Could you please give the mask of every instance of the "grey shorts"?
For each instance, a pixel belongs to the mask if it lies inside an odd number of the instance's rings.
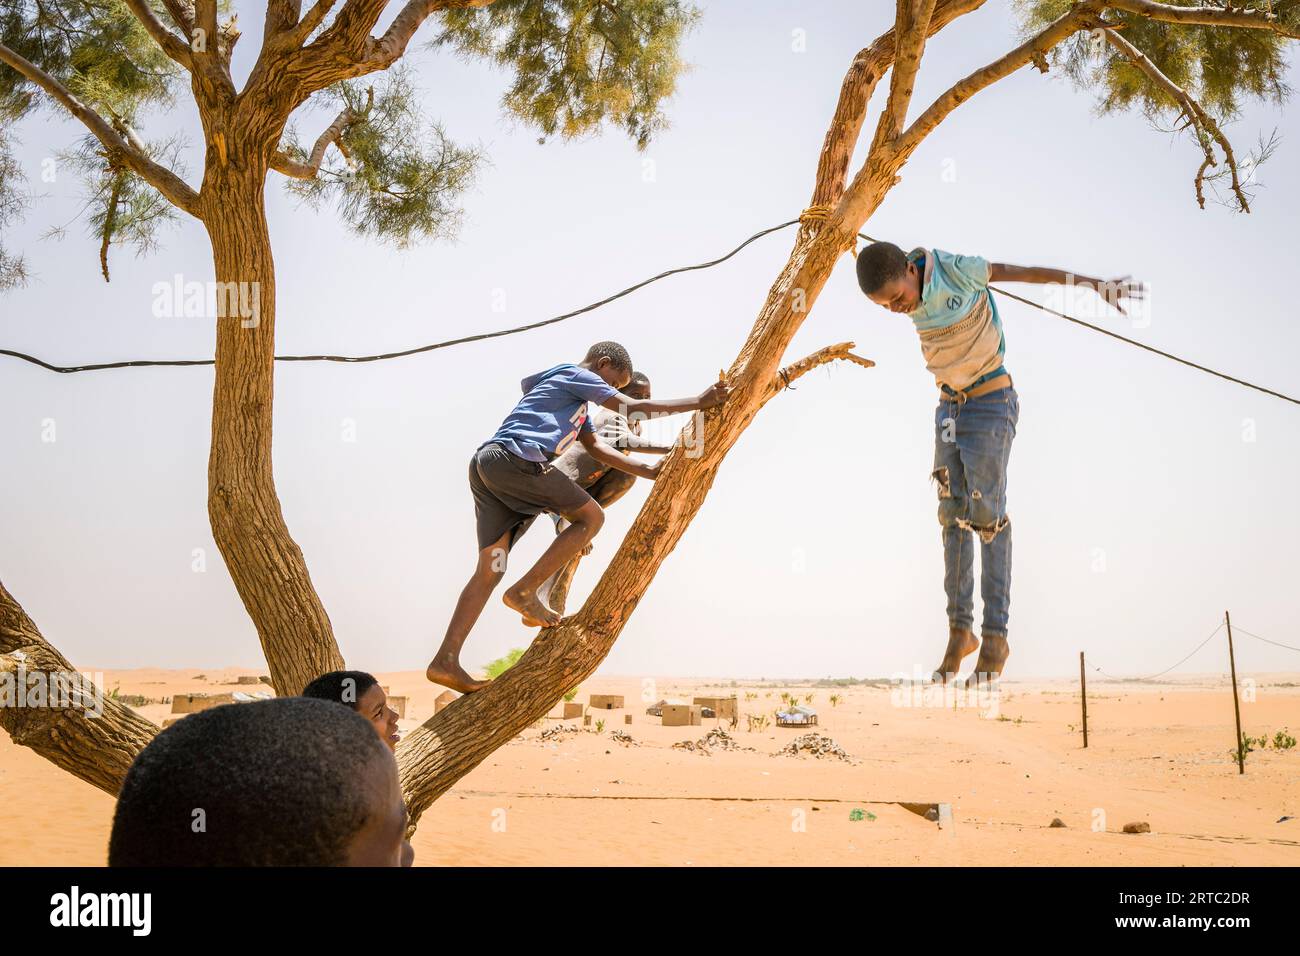
[[[508,548],[513,546],[539,513],[547,511],[560,514],[571,514],[593,500],[589,494],[551,464],[534,462],[518,457],[497,443],[490,443],[477,450],[469,465],[469,481],[475,504],[477,541],[480,550],[487,549],[509,531]]]

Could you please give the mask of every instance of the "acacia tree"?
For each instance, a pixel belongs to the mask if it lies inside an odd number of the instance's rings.
[[[518,663],[485,689],[458,700],[408,735],[397,754],[413,823],[441,794],[593,672],[606,656],[658,570],[698,512],[726,455],[762,407],[803,372],[835,359],[857,360],[848,342],[829,347],[782,368],[780,363],[838,260],[892,188],[912,153],[954,110],[981,91],[1022,68],[1061,69],[1081,85],[1100,90],[1102,110],[1140,108],[1155,120],[1179,122],[1197,148],[1196,197],[1204,205],[1206,188],[1240,211],[1249,212],[1249,178],[1222,129],[1246,96],[1283,101],[1286,41],[1300,36],[1300,0],[1262,0],[1255,8],[1192,0],[1021,0],[1021,43],[962,79],[919,111],[911,109],[913,87],[929,38],[984,5],[985,0],[897,0],[893,25],[854,57],[844,78],[819,158],[810,200],[787,263],[773,282],[755,323],[726,375],[734,388],[729,402],[692,420],[682,445],[669,456],[641,512],[580,612],[541,632]],[[230,323],[218,332],[211,512],[237,585],[257,625],[277,683],[338,663],[327,620],[275,506],[269,471],[270,337],[244,336]],[[378,58],[383,64],[438,3],[410,3],[379,39],[368,36],[384,3],[349,0],[321,36],[351,37],[326,58],[296,44],[322,26],[321,1],[300,21],[288,2],[269,5],[266,47],[248,83],[259,95],[243,93],[204,122],[209,144],[202,196],[211,180],[238,208],[235,223],[210,224],[219,277],[238,264],[269,278],[269,250],[260,203],[260,181],[248,171],[276,168],[278,126],[268,112],[270,89],[357,76]],[[556,4],[499,0],[487,11],[444,10],[441,22],[472,52],[511,58],[519,47],[499,39],[504,23]],[[79,715],[68,712],[25,731],[26,741],[69,770],[111,790],[111,773],[85,774],[84,751],[98,744]],[[21,647],[49,662],[58,659],[11,596],[0,587],[0,653]],[[850,178],[849,164],[865,124],[868,101],[887,74],[890,82],[865,158]],[[564,98],[562,86],[530,100],[532,87],[516,83],[505,100],[512,108]],[[113,743],[126,754],[148,739],[121,720]],[[289,57],[296,80],[276,80],[261,63],[273,55]],[[641,121],[659,100],[642,100],[630,126],[642,142],[654,124]],[[41,72],[0,46],[0,57],[42,87]],[[197,94],[209,95],[205,69],[187,55]],[[339,115],[345,130],[351,114],[371,108],[353,93]],[[174,201],[187,196],[153,170],[155,188]],[[229,125],[237,111],[248,110],[257,134]],[[561,131],[593,119],[581,110],[568,110]],[[154,26],[149,33],[166,50],[168,29]],[[193,200],[201,215],[217,215],[203,196]],[[566,42],[561,33],[538,44],[546,51]],[[43,734],[74,743],[51,748]],[[270,548],[270,559],[248,557],[258,548]],[[126,0],[139,16],[144,0]],[[611,0],[596,7],[626,9]],[[14,718],[0,713],[11,733]]]

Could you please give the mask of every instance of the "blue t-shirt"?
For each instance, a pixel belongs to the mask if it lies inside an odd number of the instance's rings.
[[[483,444],[497,443],[516,456],[535,462],[544,462],[564,452],[578,436],[579,430],[593,431],[587,415],[587,401],[602,403],[619,393],[594,372],[573,364],[563,364],[525,378],[520,385],[524,395],[493,436]]]

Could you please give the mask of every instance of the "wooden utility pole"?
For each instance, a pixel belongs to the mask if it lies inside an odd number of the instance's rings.
[[[1083,746],[1086,750],[1088,743],[1086,692],[1085,656],[1082,650],[1079,655],[1080,661],[1082,719]]]
[[[1227,630],[1235,717],[1236,731],[1236,749],[1239,767],[1239,775],[1244,773],[1244,752],[1235,666],[1235,659],[1229,611],[1225,611],[1225,619]]]

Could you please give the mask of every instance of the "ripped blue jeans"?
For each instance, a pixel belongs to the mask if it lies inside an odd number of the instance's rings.
[[[982,633],[1006,637],[1008,623],[1012,549],[1010,524],[1006,511],[1007,467],[1019,413],[1018,395],[1012,386],[960,403],[942,399],[936,411],[936,434],[933,479],[937,482],[945,566],[944,581],[950,627],[972,629],[974,619],[973,590],[974,538],[978,535],[981,545],[981,596],[983,607]]]

